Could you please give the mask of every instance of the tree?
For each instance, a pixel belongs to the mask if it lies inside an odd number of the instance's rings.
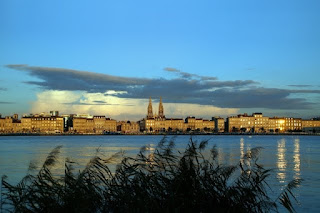
[[[232,132],[239,132],[239,129],[235,127],[232,127]]]
[[[245,128],[241,128],[240,131],[244,133],[244,131],[245,133],[247,129]]]

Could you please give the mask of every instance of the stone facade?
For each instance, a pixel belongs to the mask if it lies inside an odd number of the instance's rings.
[[[125,134],[136,134],[140,132],[140,127],[138,123],[137,122],[123,121],[119,121],[121,122],[117,122],[117,131],[122,133]]]
[[[214,131],[215,126],[214,121],[205,120],[200,118],[191,117],[187,117],[184,121],[184,119],[176,118],[166,118],[164,114],[164,109],[162,101],[162,99],[160,96],[158,115],[152,115],[153,110],[152,107],[152,102],[150,97],[149,102],[147,110],[147,114],[146,118],[140,121],[140,127],[141,131],[151,132],[184,131],[191,131],[195,130],[202,131]]]
[[[212,117],[212,121],[214,121],[215,125],[215,132],[217,133],[221,133],[225,131],[225,122],[224,118],[218,117]]]
[[[310,132],[312,133],[316,132],[320,132],[320,120],[316,120],[315,119],[311,120],[301,120],[302,131],[306,132]]]
[[[117,124],[116,120],[113,120],[104,116],[95,116],[92,118],[74,117],[73,120],[73,130],[75,133],[86,134],[92,133],[93,134],[101,134],[109,132],[116,132],[117,130]]]
[[[15,116],[7,116],[4,118],[0,118],[0,132],[3,133],[63,133],[64,131],[64,122],[62,117],[52,116],[47,117],[41,116],[35,116],[23,117],[19,120],[17,115],[13,115]]]
[[[228,117],[226,122],[227,124],[227,132],[252,132],[256,133],[275,132],[283,132],[302,131],[302,118],[277,117],[270,118],[263,116],[262,113],[254,113],[250,116],[244,114],[236,116]]]
[[[22,129],[24,133],[30,133],[28,132],[35,133],[63,133],[64,131],[64,120],[62,117],[56,116],[40,116],[38,117],[24,117],[21,119]]]
[[[269,124],[269,117],[265,117],[262,113],[254,113],[250,116],[245,113],[246,114],[241,114],[237,116],[228,117],[226,121],[227,131],[230,132],[252,132],[257,133],[268,132],[270,127]]]

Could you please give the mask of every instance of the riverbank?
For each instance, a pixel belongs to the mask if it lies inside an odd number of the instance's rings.
[[[133,133],[129,134],[119,133],[107,133],[103,134],[87,133],[0,133],[0,136],[91,136],[116,135],[120,135],[124,136],[125,135],[132,136],[136,135],[140,136],[147,135],[172,135],[170,136],[179,135],[214,135],[218,136],[220,135],[224,136],[233,135],[231,136],[238,135],[246,135],[250,136],[257,135],[268,135],[272,136],[281,135],[291,135],[316,136],[320,136],[320,133],[313,133],[297,132],[277,133],[202,133],[197,133],[193,132],[191,133]]]

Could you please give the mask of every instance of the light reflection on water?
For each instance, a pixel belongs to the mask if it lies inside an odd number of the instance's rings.
[[[279,178],[280,183],[284,183],[286,179],[286,169],[287,165],[286,156],[286,142],[284,138],[277,142],[277,170],[278,168],[277,176],[278,180]]]
[[[294,153],[293,157],[294,167],[295,174],[294,178],[296,179],[300,178],[300,168],[301,164],[300,157],[300,139],[298,138],[297,137],[294,141]]]
[[[320,203],[313,198],[320,196],[320,175],[318,175],[320,170],[320,137],[304,136],[197,136],[193,136],[199,140],[211,138],[208,145],[208,149],[215,145],[219,154],[217,158],[218,163],[223,164],[234,165],[239,162],[248,150],[255,147],[263,147],[260,157],[258,162],[263,165],[268,169],[274,169],[274,173],[270,177],[270,186],[282,189],[285,184],[289,181],[296,178],[302,178],[305,180],[297,191],[302,206],[297,208],[297,212],[320,212]],[[163,136],[79,136],[53,136],[49,137],[0,137],[0,176],[7,174],[11,183],[21,179],[26,173],[30,161],[33,160],[39,162],[39,167],[51,150],[58,145],[63,145],[61,152],[57,169],[63,171],[66,156],[77,162],[77,169],[83,168],[96,153],[97,147],[102,157],[109,157],[113,154],[121,150],[125,151],[126,156],[133,156],[137,154],[142,146],[150,144],[149,149],[145,151],[151,154]],[[175,141],[176,147],[179,151],[183,151],[191,136],[178,136]],[[277,188],[273,191],[277,192]]]
[[[244,138],[241,138],[240,141],[240,162],[243,164],[244,163],[243,158],[245,154],[244,151]]]
[[[218,149],[218,157],[217,155],[218,159],[218,163],[220,164],[224,163],[224,155],[223,148],[219,148],[218,146],[217,151]]]

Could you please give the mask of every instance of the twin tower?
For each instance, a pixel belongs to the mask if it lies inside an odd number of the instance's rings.
[[[160,97],[159,108],[158,115],[153,115],[152,103],[151,98],[150,96],[149,100],[148,111],[147,115],[147,119],[157,118],[158,119],[163,119],[165,118],[164,114],[164,110],[162,102],[162,97]]]

